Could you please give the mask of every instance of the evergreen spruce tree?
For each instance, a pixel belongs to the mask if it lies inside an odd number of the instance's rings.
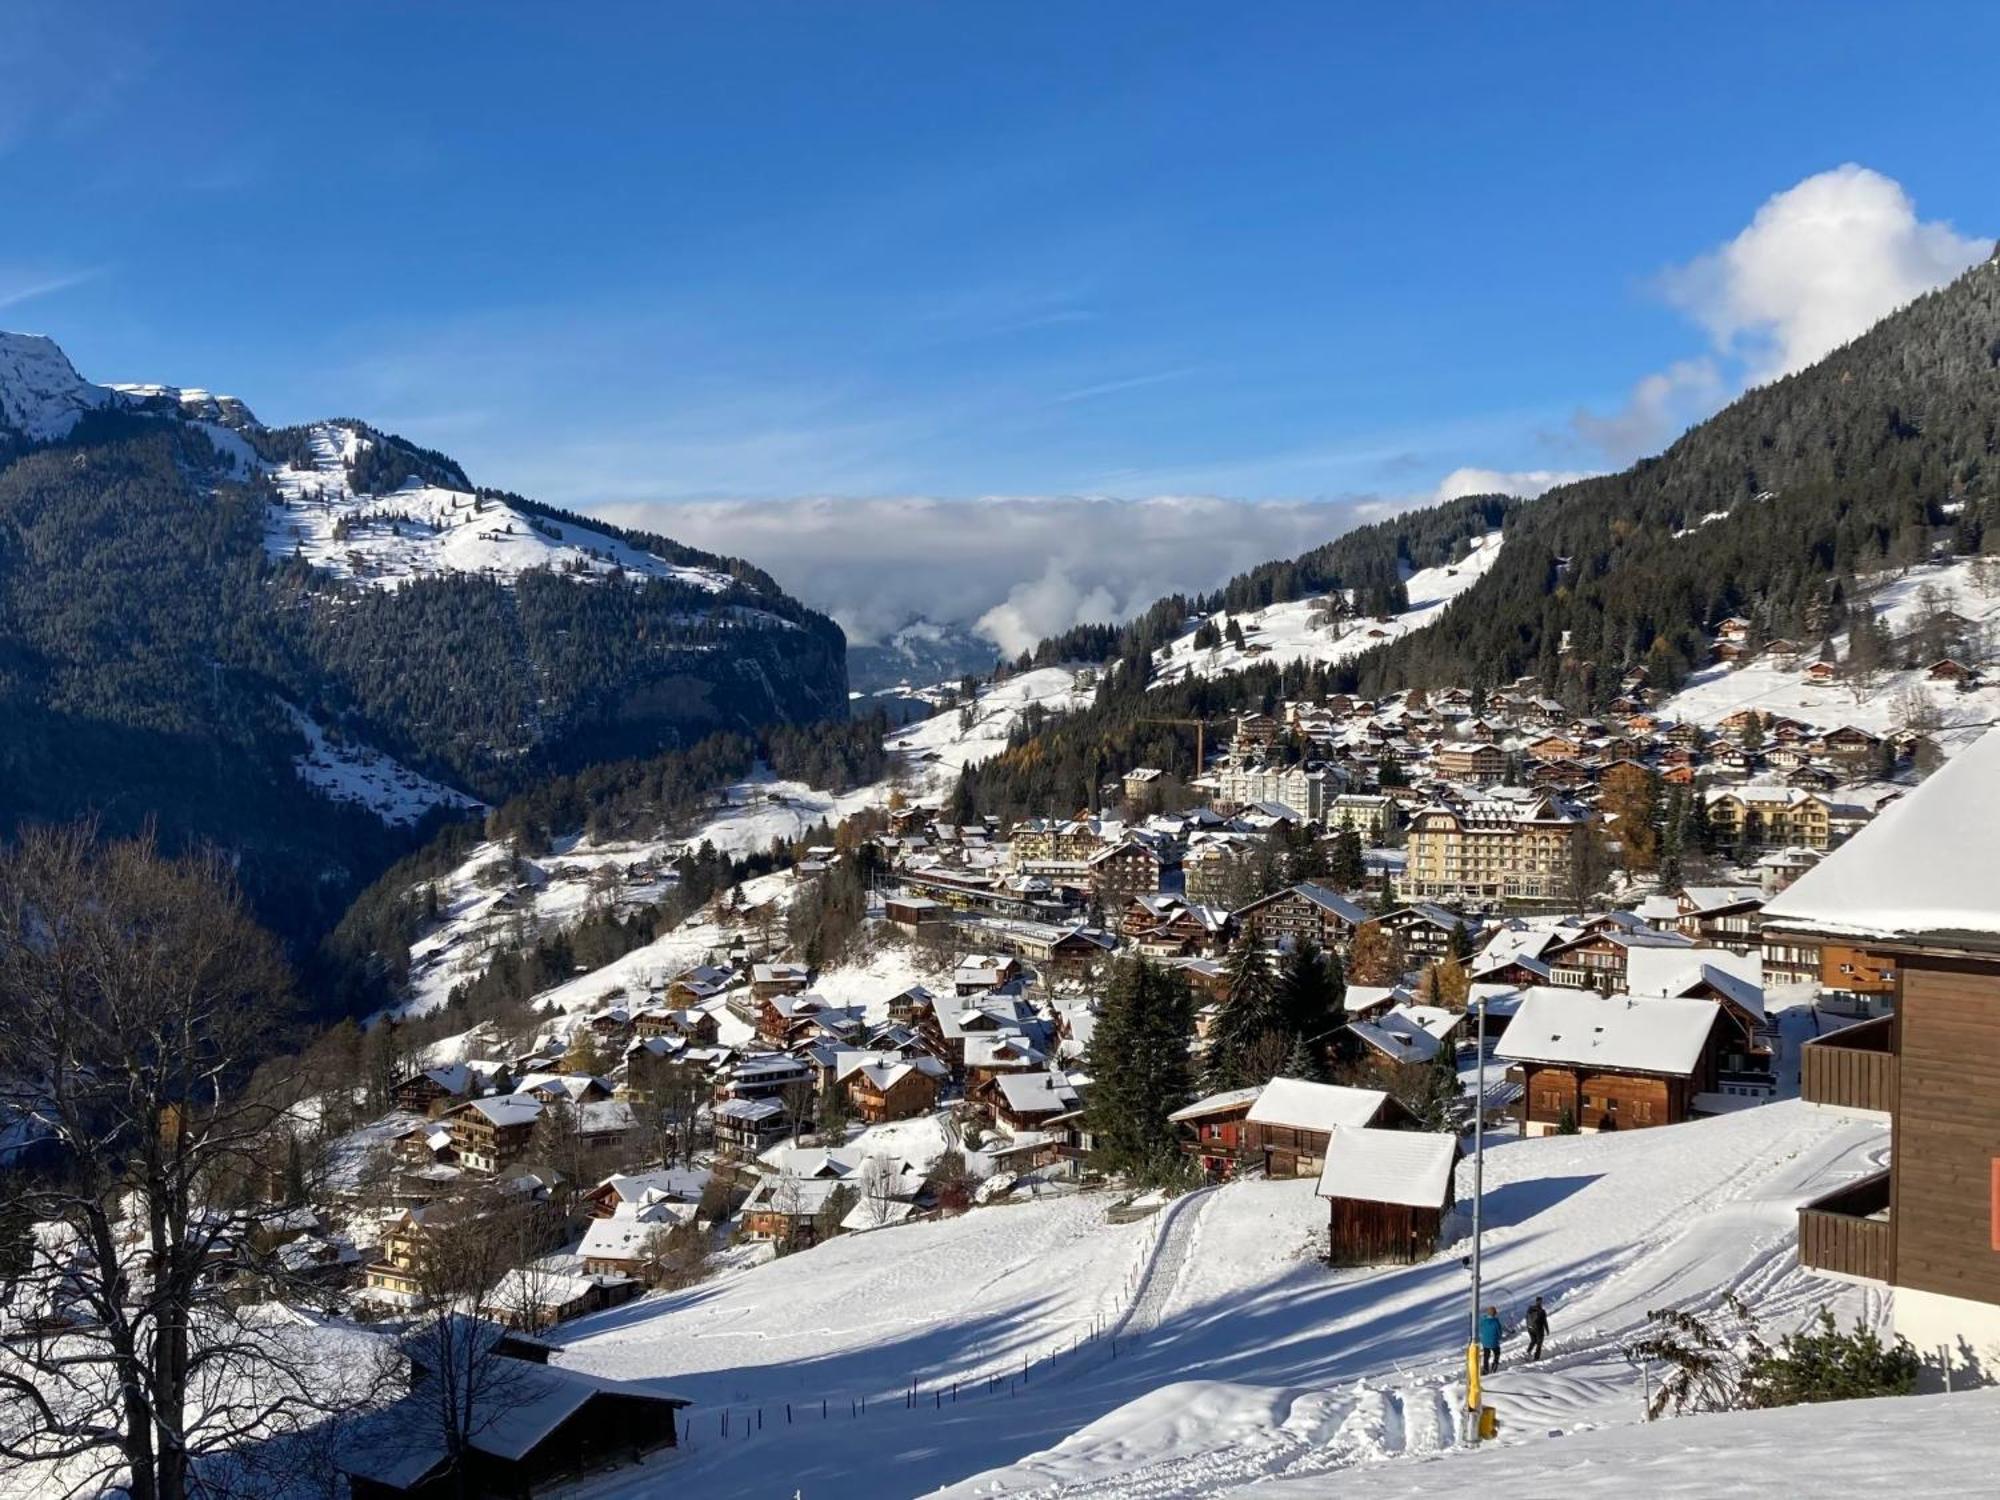
[[[1259,1038],[1284,1029],[1283,1014],[1278,1005],[1277,986],[1266,955],[1246,933],[1230,957],[1228,994],[1209,1031],[1204,1083],[1210,1091],[1219,1091],[1247,1086],[1262,1080],[1247,1076],[1246,1059]]]
[[[1317,1053],[1324,1048],[1331,1033],[1343,1023],[1345,983],[1337,955],[1323,953],[1310,940],[1302,939],[1285,958],[1274,991],[1282,1029]],[[1318,1067],[1308,1076],[1318,1077]]]
[[[1096,1140],[1093,1164],[1139,1183],[1171,1182],[1180,1176],[1181,1156],[1171,1114],[1192,1097],[1194,1078],[1190,1054],[1194,1006],[1186,979],[1143,960],[1121,959],[1113,965],[1101,1013],[1087,1055],[1093,1086],[1085,1117]]]

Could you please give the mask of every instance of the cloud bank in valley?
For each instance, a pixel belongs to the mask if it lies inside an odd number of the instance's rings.
[[[1242,501],[1209,496],[1095,497],[890,498],[699,501],[619,504],[597,508],[607,520],[666,533],[688,544],[750,558],[807,602],[832,614],[857,643],[875,642],[916,616],[974,627],[1011,655],[1077,623],[1126,619],[1166,593],[1208,591],[1257,562],[1299,554],[1364,523],[1428,501],[1484,492],[1535,494],[1573,475],[1541,471],[1524,475],[1462,468],[1430,494],[1321,501]]]
[[[1607,415],[1579,410],[1573,422],[1579,436],[1619,464],[1655,451],[1747,386],[1768,382],[1812,364],[1901,306],[1952,279],[1993,251],[1993,240],[1961,235],[1945,220],[1919,220],[1913,200],[1897,181],[1853,162],[1807,178],[1767,199],[1748,226],[1725,244],[1659,276],[1656,290],[1708,333],[1712,353],[1676,362],[1639,380],[1621,408]]]

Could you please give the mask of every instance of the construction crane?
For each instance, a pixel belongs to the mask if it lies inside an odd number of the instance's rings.
[[[1196,730],[1196,760],[1194,773],[1198,778],[1205,770],[1205,731],[1211,720],[1182,718],[1142,718],[1138,722],[1147,724],[1192,727]]]

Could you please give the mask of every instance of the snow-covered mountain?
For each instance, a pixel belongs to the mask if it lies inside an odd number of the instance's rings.
[[[839,717],[848,709],[843,634],[755,566],[474,485],[456,461],[353,418],[272,427],[241,400],[193,385],[91,382],[48,337],[0,332],[0,663],[0,837],[20,817],[58,820],[106,808],[111,832],[157,817],[162,837],[208,840],[243,854],[246,883],[277,925],[317,924],[397,855],[432,809],[467,809],[521,792],[550,774],[689,744],[712,733]]]
[[[857,695],[870,695],[904,687],[921,687],[937,683],[961,681],[965,676],[989,673],[1002,653],[992,641],[963,624],[938,622],[918,615],[879,642],[849,645],[848,658],[850,688]]]
[[[82,378],[56,343],[45,336],[0,331],[0,454],[6,451],[6,438],[44,443],[67,435],[86,412],[108,406],[118,399],[110,389],[92,384]]]

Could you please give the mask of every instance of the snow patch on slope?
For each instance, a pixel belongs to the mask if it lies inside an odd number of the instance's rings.
[[[356,803],[388,824],[413,825],[438,806],[467,811],[485,806],[476,799],[444,784],[418,774],[377,749],[351,740],[333,740],[318,724],[294,706],[286,705],[286,712],[307,741],[307,750],[294,757],[294,768],[299,778],[331,800]]]
[[[372,587],[394,589],[412,580],[448,573],[468,573],[508,580],[534,568],[593,578],[666,579],[712,593],[723,593],[735,580],[713,569],[676,565],[593,528],[532,515],[500,501],[411,479],[386,493],[356,492],[349,483],[348,466],[376,440],[340,422],[312,426],[310,467],[280,466],[272,474],[280,497],[267,514],[265,548],[274,557],[298,556],[325,572]],[[770,624],[789,623],[751,611],[744,612]]]
[[[1472,540],[1468,555],[1458,563],[1416,571],[1405,580],[1411,608],[1387,620],[1343,615],[1315,622],[1325,607],[1321,600],[1309,598],[1227,616],[1241,625],[1246,639],[1241,648],[1226,642],[1211,650],[1196,650],[1193,629],[1161,649],[1156,657],[1155,683],[1178,682],[1194,676],[1213,677],[1259,665],[1285,666],[1300,662],[1338,663],[1430,624],[1460,595],[1488,571],[1500,552],[1503,534],[1494,531]],[[1225,624],[1223,615],[1215,616],[1218,626]]]

